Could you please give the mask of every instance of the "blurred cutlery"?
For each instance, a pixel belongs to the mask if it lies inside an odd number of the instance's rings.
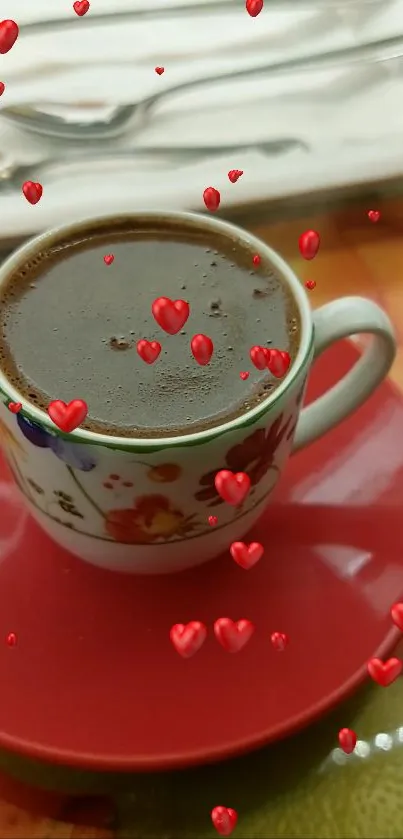
[[[403,55],[403,34],[379,41],[318,54],[308,57],[289,59],[262,65],[178,83],[159,92],[145,97],[137,102],[129,105],[117,105],[110,116],[101,120],[97,119],[86,123],[78,121],[71,123],[72,116],[71,107],[78,108],[80,104],[76,102],[71,106],[48,102],[48,107],[66,111],[68,116],[50,114],[30,104],[0,108],[0,116],[33,133],[63,139],[71,139],[79,142],[104,141],[120,135],[129,128],[136,130],[142,127],[150,111],[158,104],[173,95],[194,89],[208,84],[212,85],[238,79],[245,79],[256,76],[281,74],[297,70],[306,71],[331,67],[347,67],[366,62],[374,64],[395,59]],[[383,54],[384,50],[389,50],[390,54]]]
[[[124,162],[129,165],[131,161],[138,163],[150,162],[153,166],[159,162],[165,167],[168,162],[179,167],[184,163],[192,162],[218,154],[237,153],[253,150],[272,156],[280,155],[294,149],[309,151],[309,147],[303,141],[291,138],[284,138],[276,140],[249,144],[245,145],[239,144],[221,146],[199,147],[135,148],[130,150],[114,151],[92,152],[55,156],[40,161],[24,164],[11,163],[0,166],[0,191],[20,186],[26,180],[32,180],[41,179],[43,175],[56,175],[61,172],[67,173],[70,178],[74,172],[83,168],[87,171],[97,165],[103,169],[107,166],[113,167],[117,164]]]
[[[244,11],[244,2],[234,2],[234,0],[206,0],[206,2],[182,3],[167,5],[163,3],[152,6],[145,5],[143,8],[115,10],[111,12],[91,12],[87,19],[88,23],[97,25],[110,21],[113,16],[113,22],[136,19],[162,17],[182,17],[186,15],[199,14],[222,14],[227,8],[232,12],[239,6],[240,11]],[[379,4],[379,0],[305,0],[296,6],[295,0],[266,0],[266,6],[275,9],[308,10],[317,8],[321,11],[329,9],[337,10],[345,8],[358,7],[375,7]],[[43,33],[44,29],[57,28],[67,28],[78,24],[81,19],[76,16],[72,16],[43,20],[35,20],[20,26],[21,34]]]

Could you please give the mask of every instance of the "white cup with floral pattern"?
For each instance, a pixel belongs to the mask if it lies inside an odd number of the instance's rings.
[[[304,289],[290,267],[270,247],[248,233],[210,216],[160,212],[132,215],[133,220],[152,219],[179,222],[243,241],[252,250],[267,258],[290,289],[301,315],[301,342],[295,362],[276,390],[257,406],[232,421],[201,432],[165,439],[133,439],[102,435],[79,428],[68,435],[58,430],[48,416],[16,391],[0,369],[0,443],[12,473],[33,517],[54,541],[87,562],[112,570],[145,574],[170,573],[198,565],[229,549],[231,542],[242,540],[265,508],[290,454],[324,434],[364,402],[387,374],[397,350],[392,327],[386,314],[372,301],[356,297],[342,298],[312,313]],[[311,364],[320,353],[338,339],[361,333],[372,333],[372,341],[352,369],[323,396],[301,411],[301,405]],[[0,286],[17,268],[44,249],[73,234],[83,232],[97,220],[91,219],[47,232],[19,248],[0,268]],[[235,507],[222,501],[215,485],[215,475],[222,469],[248,474],[252,487],[241,505]],[[22,404],[21,412],[14,414],[8,409],[9,402]],[[208,517],[217,516],[217,524],[211,527]]]

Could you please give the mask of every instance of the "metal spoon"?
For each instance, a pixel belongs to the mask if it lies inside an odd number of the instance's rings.
[[[120,135],[130,127],[134,132],[142,127],[153,108],[170,96],[197,88],[208,84],[213,85],[227,80],[232,81],[256,76],[280,74],[296,70],[307,71],[318,68],[343,67],[347,70],[350,65],[361,64],[365,61],[372,64],[389,61],[403,56],[403,34],[385,40],[337,50],[308,57],[289,59],[262,65],[179,83],[158,93],[147,96],[133,104],[116,106],[111,117],[102,120],[96,119],[90,123],[77,122],[73,124],[62,116],[53,115],[42,111],[40,107],[29,104],[2,108],[0,112],[2,117],[33,133],[37,134],[88,143],[88,141],[104,141]],[[391,50],[390,54],[385,55],[378,52],[387,49]],[[54,102],[53,107],[69,107]]]

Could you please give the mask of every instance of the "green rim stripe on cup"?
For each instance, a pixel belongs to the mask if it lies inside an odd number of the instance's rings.
[[[165,449],[184,448],[202,445],[227,433],[231,430],[226,426],[211,429],[208,437],[201,437],[196,433],[185,441],[181,437],[175,438],[167,438],[166,442],[160,441],[154,446],[151,439],[143,442],[139,446],[134,438],[128,438],[128,443],[117,443],[112,436],[109,444],[106,439],[99,440],[96,435],[84,439],[80,437],[78,429],[73,438],[71,434],[67,434],[61,431],[49,420],[44,419],[40,421],[28,410],[24,408],[18,413],[30,422],[43,427],[55,436],[72,441],[77,444],[100,446],[113,450],[140,452],[146,448],[149,452],[157,452]],[[261,407],[249,413],[243,414],[232,428],[246,428],[254,424],[264,415],[268,415],[274,408],[278,407],[277,390],[263,403]],[[312,330],[311,339],[305,354],[298,367],[294,365],[286,381],[286,386],[283,393],[287,392],[301,373],[313,350],[314,338],[314,330]],[[12,400],[0,386],[0,396],[2,403],[6,404]]]

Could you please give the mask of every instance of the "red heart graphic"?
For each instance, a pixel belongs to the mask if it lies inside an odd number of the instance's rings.
[[[339,731],[338,736],[339,744],[341,749],[347,754],[351,754],[354,750],[357,740],[357,736],[353,730],[346,728],[344,728]]]
[[[312,260],[317,254],[319,249],[320,243],[320,238],[319,233],[313,230],[308,230],[302,234],[299,238],[299,248],[300,252],[304,259],[308,260]]]
[[[267,368],[269,350],[261,346],[253,346],[250,351],[250,358],[255,367],[259,370],[263,370]]]
[[[233,542],[230,547],[230,552],[232,557],[237,564],[244,569],[247,570],[253,567],[259,560],[262,557],[264,550],[263,546],[259,543],[253,542],[248,545],[242,542]]]
[[[148,364],[152,364],[156,361],[160,354],[162,348],[160,343],[156,341],[150,342],[144,339],[137,341],[137,351],[142,360]]]
[[[250,374],[248,371],[241,371],[239,375],[242,380],[244,381],[248,379]]]
[[[15,633],[14,632],[10,632],[6,637],[6,642],[8,646],[12,647],[16,646],[17,642],[17,637]]]
[[[261,257],[258,255],[254,255],[253,260],[252,260],[254,265],[257,266],[259,266],[261,263]]]
[[[250,477],[244,472],[234,473],[228,470],[220,470],[215,477],[215,486],[220,497],[229,504],[236,506],[242,503],[250,489]]]
[[[279,632],[273,632],[271,635],[271,641],[272,645],[276,651],[282,652],[289,643],[289,637],[285,633]]]
[[[77,15],[80,16],[84,16],[88,11],[90,7],[90,3],[86,0],[75,0],[77,1],[73,3],[73,8]]]
[[[104,261],[107,266],[111,265],[113,263],[114,259],[115,258],[113,254],[108,254],[103,257],[103,259]]]
[[[67,404],[60,400],[55,400],[50,403],[47,410],[49,416],[56,426],[61,430],[67,433],[71,432],[79,426],[84,420],[88,412],[87,404],[82,399],[76,399],[71,401]]]
[[[401,603],[396,603],[392,606],[391,611],[391,615],[393,623],[398,627],[401,632],[403,632],[403,602],[399,602]]]
[[[230,170],[228,173],[228,177],[231,183],[236,183],[238,180],[243,174],[243,170],[239,170],[235,169],[234,170]]]
[[[369,220],[374,223],[378,222],[380,218],[381,214],[380,211],[374,210],[369,210],[367,215],[368,215]]]
[[[210,361],[213,353],[214,347],[212,340],[208,336],[201,334],[196,334],[191,341],[191,352],[197,363],[202,366],[206,366]]]
[[[236,826],[238,818],[238,814],[234,809],[221,806],[216,806],[211,812],[211,817],[213,825],[219,834],[223,836],[228,836],[232,833]]]
[[[12,20],[4,20],[0,22],[0,54],[5,54],[10,51],[18,37],[19,33],[19,28],[17,24]]]
[[[170,631],[170,639],[177,652],[184,658],[189,658],[195,654],[201,647],[206,639],[207,633],[205,625],[198,621],[192,621],[186,624],[175,624]]]
[[[0,97],[4,92],[5,88],[5,84],[2,82],[0,82]]]
[[[158,66],[159,67],[155,67],[155,71],[158,75],[162,75],[164,73],[164,69],[166,68],[162,67]]]
[[[20,412],[22,408],[22,404],[19,402],[10,402],[7,407],[8,407],[8,410],[14,414],[16,414]]]
[[[212,187],[209,187],[204,190],[203,195],[203,200],[205,205],[208,210],[212,212],[216,211],[219,207],[221,198],[220,193],[218,190]]]
[[[388,686],[396,680],[402,671],[403,662],[396,658],[391,658],[384,662],[377,658],[373,658],[368,661],[367,667],[370,677],[380,685],[384,687]]]
[[[274,377],[281,378],[287,373],[291,363],[291,358],[288,352],[282,351],[275,349],[271,349],[267,351],[267,367]]]
[[[36,182],[28,181],[24,183],[22,189],[24,195],[30,204],[34,205],[38,203],[42,196],[43,192],[43,188],[41,184]]]
[[[257,17],[263,9],[263,0],[246,0],[246,9],[248,13],[252,17]]]
[[[244,619],[235,622],[229,618],[220,618],[214,622],[214,632],[217,639],[226,651],[231,653],[235,653],[241,650],[250,639],[254,632],[255,628],[251,621]]]
[[[305,286],[308,290],[312,290],[316,287],[316,283],[314,280],[310,280],[306,282],[305,281]]]
[[[212,515],[211,514],[208,518],[208,522],[210,526],[214,526],[218,523],[218,519],[216,516]]]
[[[185,300],[174,300],[164,297],[160,297],[153,302],[152,307],[152,314],[160,327],[169,334],[173,335],[178,333],[187,321],[190,312],[189,305]]]

